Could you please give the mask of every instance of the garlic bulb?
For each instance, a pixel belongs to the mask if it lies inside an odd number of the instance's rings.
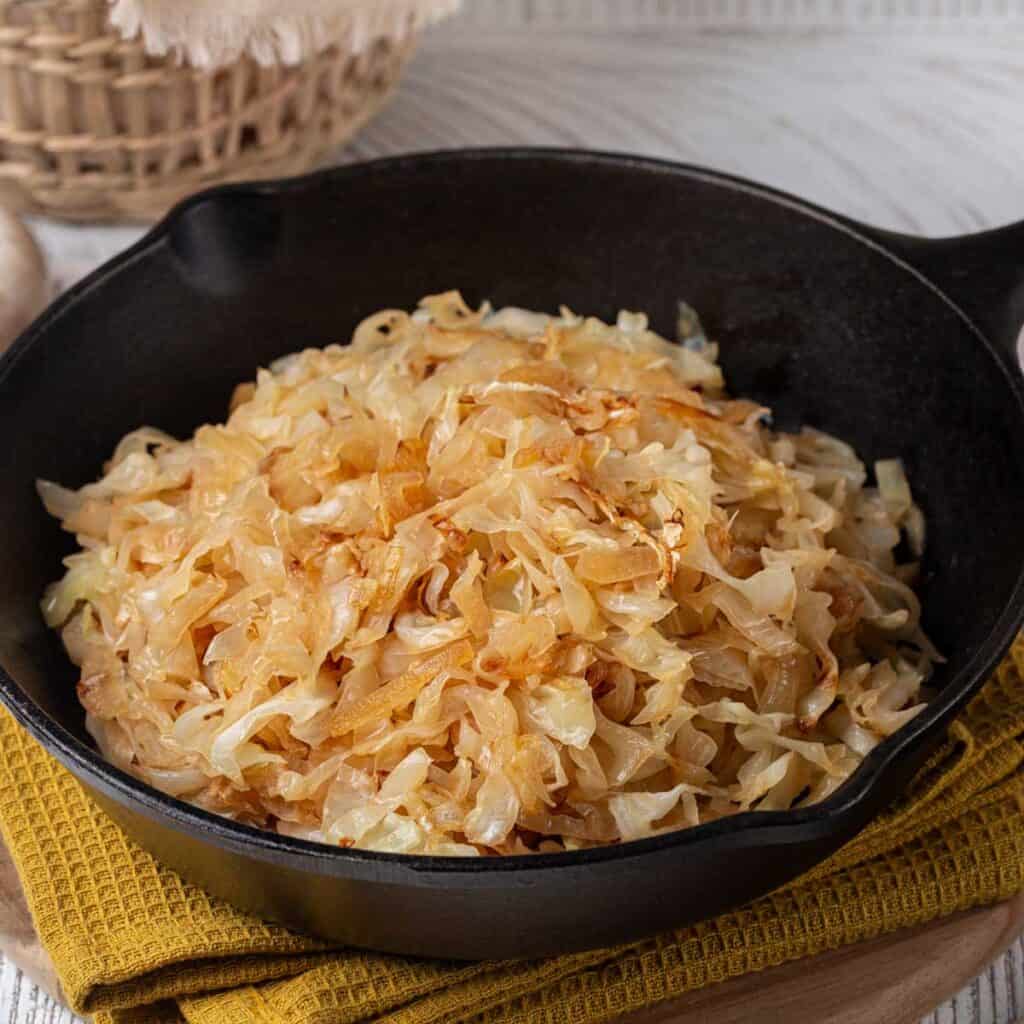
[[[0,352],[6,349],[43,309],[49,301],[51,290],[42,253],[32,236],[17,216],[7,208],[0,205]]]

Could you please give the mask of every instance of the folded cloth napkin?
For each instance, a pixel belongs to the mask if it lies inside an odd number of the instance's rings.
[[[333,44],[343,45],[357,53],[379,37],[399,38],[458,9],[459,0],[231,0],[230,4],[220,0],[111,0],[111,22],[128,38],[141,34],[146,49],[153,54],[179,53],[197,67],[212,67],[227,64],[246,52],[263,64],[295,64]]]
[[[788,887],[714,920],[618,948],[530,962],[460,964],[422,961],[335,948],[243,914],[186,883],[135,845],[90,802],[75,781],[5,714],[0,712],[0,832],[14,859],[38,931],[73,1008],[105,1024],[150,1024],[184,1020],[191,1024],[349,1024],[370,1020],[399,1024],[534,1024],[560,1020],[593,1024],[723,980],[1009,897],[1024,888],[1024,637],[949,732],[947,740],[929,761],[900,802],[826,862]]]

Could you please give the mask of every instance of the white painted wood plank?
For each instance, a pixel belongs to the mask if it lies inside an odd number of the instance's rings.
[[[87,1024],[64,1007],[59,1005],[37,988],[9,962],[0,955],[0,1024]]]
[[[613,28],[634,27],[645,24],[721,28],[755,28],[759,31],[791,32],[795,28],[818,27],[840,27],[847,30],[880,27],[926,32],[1010,26],[1024,14],[1022,0],[465,0],[465,22],[485,27],[516,28],[527,24],[587,26]]]

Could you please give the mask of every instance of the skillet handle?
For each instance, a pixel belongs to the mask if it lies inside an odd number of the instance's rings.
[[[1024,221],[1009,226],[966,236],[940,239],[929,239],[870,229],[869,234],[919,272],[946,294],[990,341],[1019,369],[1024,353],[1024,347],[1019,347],[1024,319]]]

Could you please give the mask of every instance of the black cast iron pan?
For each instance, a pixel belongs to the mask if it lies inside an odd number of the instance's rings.
[[[0,666],[0,700],[140,843],[209,891],[266,916],[339,941],[402,953],[461,958],[530,956],[618,942],[718,913],[786,882],[842,845],[897,795],[936,739],[1006,650],[1024,614],[1024,384],[1011,352],[1024,317],[1024,225],[962,239],[926,241],[865,228],[778,193],[708,171],[648,160],[562,151],[495,150],[406,157],[342,169],[295,181],[221,188],[186,201],[140,243],[95,273],[45,312],[0,362]],[[405,857],[323,847],[266,834],[204,813],[147,788],[104,763],[87,740],[74,690],[75,672],[38,616],[38,600],[72,543],[41,510],[32,482],[39,476],[76,486],[93,478],[121,435],[144,422],[186,436],[201,422],[222,419],[233,385],[284,352],[345,339],[363,315],[455,286],[469,298],[551,310],[559,304],[608,317],[622,307],[649,311],[657,328],[671,335],[678,299],[693,303],[720,344],[731,389],[773,406],[781,425],[811,424],[850,440],[868,460],[902,454],[930,528],[923,594],[926,629],[949,659],[935,677],[940,692],[925,712],[873,752],[856,776],[825,804],[793,812],[749,814],[642,842],[581,853],[474,861]]]

